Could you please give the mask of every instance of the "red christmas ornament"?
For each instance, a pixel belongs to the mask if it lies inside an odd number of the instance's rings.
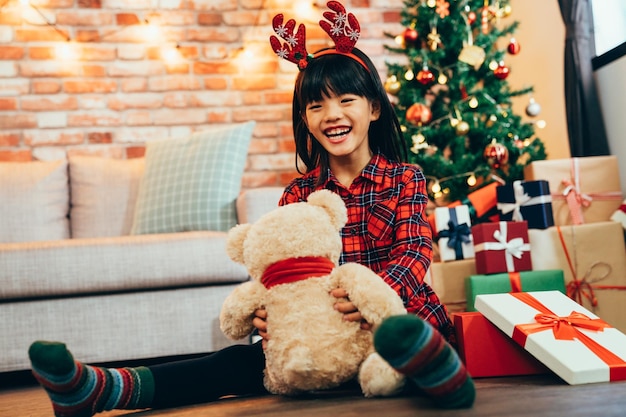
[[[403,38],[406,43],[410,43],[411,44],[416,42],[418,38],[419,35],[416,29],[412,28],[406,28],[404,32],[403,33]]]
[[[426,104],[420,103],[415,103],[407,109],[405,117],[407,121],[415,125],[420,126],[429,123],[432,119],[432,113],[430,108]]]
[[[477,17],[476,13],[474,11],[470,11],[467,16],[468,22],[471,25],[476,21]]]
[[[507,50],[510,54],[515,55],[519,53],[521,49],[521,45],[517,41],[515,38],[511,38],[507,47]]]
[[[483,156],[489,166],[493,169],[497,169],[501,167],[507,163],[509,155],[508,150],[503,144],[499,143],[494,140],[490,144],[486,146],[484,151]]]
[[[494,70],[494,74],[498,79],[502,80],[507,78],[510,72],[509,68],[504,65],[504,63],[500,63],[496,69]]]
[[[423,68],[423,69],[419,71],[416,77],[417,81],[421,83],[423,85],[427,85],[433,82],[435,77],[433,73],[426,67]]]

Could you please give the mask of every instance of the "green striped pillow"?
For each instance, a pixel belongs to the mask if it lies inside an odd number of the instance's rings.
[[[196,132],[186,139],[171,139],[148,142],[146,146],[145,169],[138,193],[131,234],[167,233],[200,230],[227,231],[237,223],[235,202],[240,190],[248,149],[255,123],[251,121],[245,123]]]

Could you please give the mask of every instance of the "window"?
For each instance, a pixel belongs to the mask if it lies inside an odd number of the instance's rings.
[[[626,2],[623,0],[591,0],[593,13],[595,45],[596,51],[596,57],[618,46],[626,41]]]

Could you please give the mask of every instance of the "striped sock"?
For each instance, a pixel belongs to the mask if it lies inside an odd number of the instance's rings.
[[[414,315],[407,315],[390,317],[384,321],[375,332],[374,341],[376,351],[395,369],[409,378],[442,408],[467,408],[473,405],[475,398],[475,389],[473,381],[453,347],[427,322]]]
[[[116,369],[91,366],[75,361],[63,343],[38,341],[33,343],[29,349],[29,355],[34,376],[45,389],[51,399],[55,416],[60,417],[76,417],[91,416],[102,411],[116,409],[136,409],[147,408],[151,404],[154,393],[154,381],[151,371],[146,367]]]

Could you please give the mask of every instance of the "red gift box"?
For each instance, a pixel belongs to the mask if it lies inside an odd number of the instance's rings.
[[[472,232],[474,243],[476,270],[478,274],[489,274],[528,271],[532,270],[527,221],[515,222],[501,222],[485,223],[479,224],[472,227]]]
[[[550,372],[545,366],[495,326],[479,312],[466,312],[452,314],[456,331],[459,355],[465,364],[467,370],[472,377],[489,377],[523,375],[544,374]]]

